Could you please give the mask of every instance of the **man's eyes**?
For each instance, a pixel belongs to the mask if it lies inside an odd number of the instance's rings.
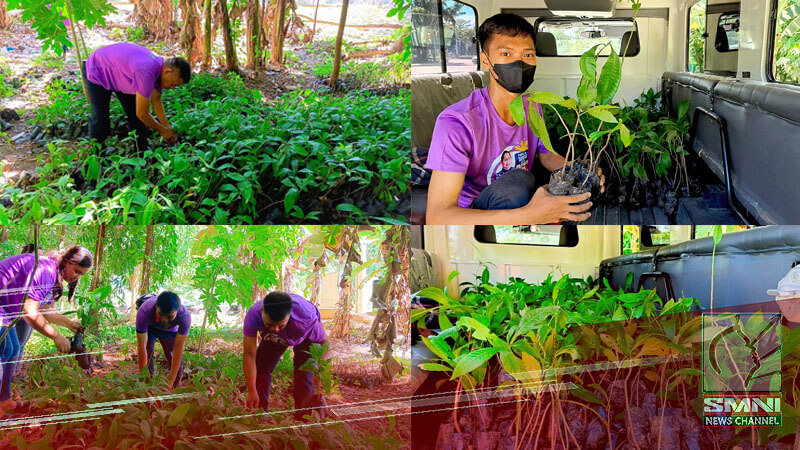
[[[501,56],[509,56],[509,53],[507,52],[503,52],[502,51]]]

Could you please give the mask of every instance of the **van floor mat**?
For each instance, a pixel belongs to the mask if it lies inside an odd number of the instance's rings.
[[[585,222],[580,223],[587,225],[670,225],[709,224],[737,225],[743,223],[733,210],[720,204],[719,198],[720,192],[724,193],[724,188],[719,185],[706,185],[702,196],[696,197],[684,197],[679,199],[677,214],[671,218],[667,216],[661,207],[626,208],[621,206],[599,205],[592,210],[592,216]]]

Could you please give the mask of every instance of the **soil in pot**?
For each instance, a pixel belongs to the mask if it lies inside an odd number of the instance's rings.
[[[70,340],[71,345],[70,350],[72,353],[76,353],[75,357],[78,364],[84,371],[91,372],[91,363],[88,354],[85,354],[86,350],[85,344],[83,341],[83,331],[82,327]]]
[[[548,191],[553,195],[559,196],[580,194],[591,191],[593,196],[599,195],[600,191],[600,180],[596,173],[589,173],[588,169],[581,163],[575,162],[565,170],[559,169],[552,173],[548,187]]]

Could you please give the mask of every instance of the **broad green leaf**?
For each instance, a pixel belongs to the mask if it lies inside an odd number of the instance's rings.
[[[594,393],[585,388],[581,386],[576,385],[575,387],[569,390],[569,393],[585,401],[598,404],[605,406],[605,402],[601,401]]]
[[[445,307],[449,306],[451,303],[451,301],[443,291],[441,288],[435,287],[428,287],[414,294],[414,296],[429,298],[437,302],[441,305]]]
[[[558,104],[561,105],[561,106],[575,110],[577,108],[578,104],[576,100],[572,98],[567,98],[567,99],[560,103]]]
[[[564,97],[556,93],[550,92],[533,92],[529,98],[530,100],[543,105],[546,104],[559,104],[564,101]]]
[[[541,366],[538,360],[532,355],[526,352],[522,352],[522,358],[525,374],[524,376],[520,376],[519,379],[529,380],[534,383],[538,383],[542,377],[541,370]]]
[[[597,89],[594,80],[584,77],[581,80],[577,90],[578,103],[582,109],[586,108],[593,102],[597,95]]]
[[[526,122],[525,113],[523,101],[523,96],[521,95],[512,100],[509,106],[509,109],[513,119],[518,126],[523,126]]]
[[[172,411],[167,422],[167,426],[176,426],[186,415],[189,410],[193,405],[187,402],[179,406]]]
[[[456,359],[456,364],[451,379],[455,379],[461,376],[469,373],[476,369],[495,355],[498,351],[498,349],[490,348],[482,348],[461,356]]]
[[[544,118],[540,114],[537,108],[531,107],[529,111],[530,125],[532,131],[542,142],[550,152],[554,152],[549,136]]]
[[[490,332],[489,328],[485,325],[477,320],[471,317],[462,317],[457,320],[457,325],[471,330],[471,336],[475,339],[483,341],[487,340]]]
[[[451,371],[451,368],[441,364],[433,363],[425,363],[419,365],[420,368],[427,371],[444,371],[448,372]]]
[[[592,116],[597,118],[604,122],[611,123],[617,123],[618,121],[611,112],[606,109],[595,106],[596,107],[589,108],[586,112]]]
[[[597,82],[597,102],[604,105],[610,103],[617,92],[621,81],[621,62],[619,57],[613,48],[602,69]]]
[[[629,129],[623,123],[619,123],[619,129],[620,137],[624,146],[629,147],[633,140],[632,136]]]
[[[429,338],[425,337],[422,337],[423,343],[438,357],[442,360],[447,360],[452,359],[454,355],[452,350],[444,340],[437,336]]]
[[[597,44],[588,50],[580,57],[579,64],[581,72],[584,77],[589,78],[593,83],[596,79],[596,71],[597,57],[595,53],[596,49],[602,44]]]
[[[713,228],[713,236],[714,244],[715,248],[720,242],[722,237],[722,226],[720,225],[714,225]]]
[[[682,120],[687,113],[690,105],[689,104],[689,100],[685,100],[680,104],[678,114],[678,121]]]
[[[525,367],[523,362],[521,358],[517,357],[512,351],[500,351],[499,355],[500,355],[501,364],[508,374],[517,379],[523,379],[520,377],[524,377]]]
[[[296,201],[299,197],[299,192],[297,188],[291,187],[285,195],[284,200],[285,213],[288,214],[293,208]]]

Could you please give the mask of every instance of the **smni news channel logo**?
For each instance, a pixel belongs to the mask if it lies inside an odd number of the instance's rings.
[[[781,426],[781,314],[743,313],[726,313],[722,314],[703,314],[702,334],[703,346],[703,422],[705,426]]]

